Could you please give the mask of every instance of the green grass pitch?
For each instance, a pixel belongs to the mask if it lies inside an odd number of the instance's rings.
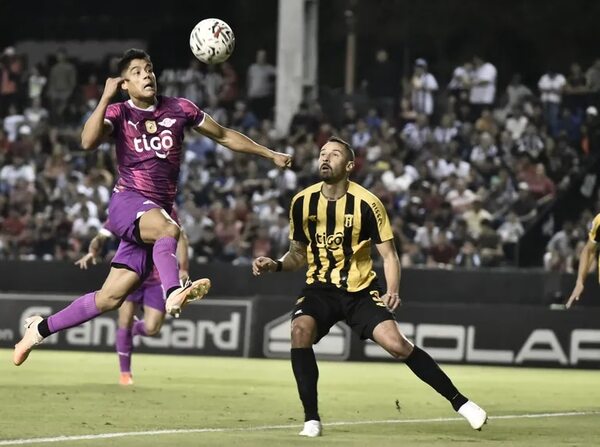
[[[444,399],[417,379],[404,364],[374,363],[320,362],[320,409],[324,424],[324,437],[308,440],[297,436],[303,420],[289,361],[277,360],[151,355],[134,355],[134,386],[125,388],[118,385],[117,357],[113,354],[52,351],[35,350],[26,363],[17,369],[10,362],[12,351],[0,349],[0,377],[0,445],[63,446],[173,446],[180,445],[233,446],[288,446],[292,445],[351,446],[403,446],[416,445],[439,446],[485,445],[494,446],[591,446],[600,444],[600,371],[461,366],[443,366],[460,390],[487,410],[492,418],[480,433],[472,430],[451,408]],[[85,439],[57,440],[58,436],[94,435]],[[98,438],[96,434],[129,433],[110,438]],[[180,433],[164,433],[159,431],[182,429]],[[572,415],[541,415],[576,412]],[[33,438],[49,438],[39,443]]]

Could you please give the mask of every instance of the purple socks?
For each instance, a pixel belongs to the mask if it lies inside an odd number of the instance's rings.
[[[133,325],[131,331],[131,335],[133,336],[138,335],[143,336],[147,336],[147,334],[144,323],[144,320],[138,320],[133,323]]]
[[[177,240],[172,237],[163,237],[155,242],[153,246],[153,260],[159,274],[164,290],[167,291],[180,287],[178,264],[176,252],[177,248]]]
[[[119,364],[121,373],[130,372],[131,370],[131,356],[133,349],[133,340],[132,333],[130,329],[126,329],[118,328],[116,336],[116,349],[119,359]]]
[[[78,298],[65,308],[47,318],[48,328],[52,334],[53,333],[66,329],[77,326],[90,320],[96,317],[102,313],[97,309],[95,301],[95,296],[96,292],[92,292]]]

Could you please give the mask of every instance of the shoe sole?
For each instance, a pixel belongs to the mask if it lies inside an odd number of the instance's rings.
[[[176,318],[179,318],[182,309],[187,303],[199,300],[205,297],[211,287],[211,283],[209,279],[204,278],[193,282],[188,288],[181,292],[178,296],[183,296],[180,303],[173,304],[169,307],[167,299],[166,308],[168,313]]]

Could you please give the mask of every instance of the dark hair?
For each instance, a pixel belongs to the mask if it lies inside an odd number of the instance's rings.
[[[129,67],[130,62],[135,59],[143,59],[151,62],[150,56],[144,50],[133,48],[129,48],[131,49],[126,50],[121,58],[118,62],[117,67],[119,75],[120,74]]]
[[[355,159],[355,155],[354,151],[348,142],[336,136],[332,136],[326,141],[329,142],[335,142],[343,146],[345,149],[348,156],[348,160],[350,161],[354,161]]]

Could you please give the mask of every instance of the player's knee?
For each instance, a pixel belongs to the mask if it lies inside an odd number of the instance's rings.
[[[412,344],[403,338],[399,338],[389,342],[384,348],[396,359],[401,360],[405,360],[411,353],[413,348]]]
[[[157,335],[160,331],[162,324],[159,322],[151,322],[145,321],[145,329],[146,333],[148,336],[152,336]]]
[[[104,288],[96,293],[96,305],[98,309],[103,312],[113,310],[118,308],[121,304],[124,298],[123,294],[115,290]]]
[[[180,236],[180,228],[176,224],[169,222],[165,222],[161,227],[159,233],[160,233],[158,239],[165,237],[170,237],[174,238],[178,240]]]
[[[301,324],[292,324],[291,332],[292,346],[295,347],[310,347],[314,340],[314,329],[305,324],[299,323]]]

